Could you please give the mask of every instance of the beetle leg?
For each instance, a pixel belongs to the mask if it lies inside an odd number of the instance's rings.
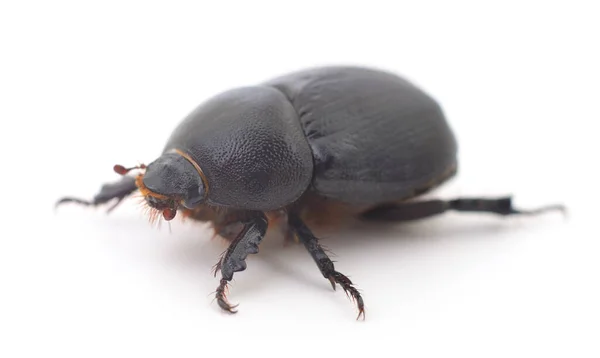
[[[238,221],[230,223],[217,223],[213,224],[214,232],[214,237],[219,236],[226,240],[231,242],[231,241],[235,240],[243,229],[243,224]]]
[[[266,234],[268,223],[266,216],[262,213],[254,217],[243,222],[244,227],[236,239],[232,242],[215,268],[221,271],[222,278],[216,292],[216,297],[218,304],[222,309],[231,313],[236,313],[235,308],[237,305],[233,306],[228,302],[225,293],[228,282],[231,281],[235,272],[244,271],[247,265],[245,260],[248,254],[255,254],[259,251],[258,246]]]
[[[357,320],[361,317],[365,318],[364,306],[364,302],[360,293],[353,285],[352,281],[343,274],[335,270],[334,264],[319,243],[318,240],[300,218],[297,215],[289,214],[289,228],[295,233],[298,238],[304,245],[316,263],[323,276],[330,281],[333,289],[336,290],[336,284],[339,284],[348,296],[356,303],[358,310]]]
[[[135,178],[126,176],[119,181],[103,185],[99,193],[90,201],[73,197],[64,197],[56,202],[55,207],[57,207],[62,204],[71,202],[87,206],[97,206],[108,202],[114,199],[118,199],[113,205],[109,207],[108,212],[112,211],[123,199],[131,194],[138,189],[135,183]]]
[[[562,205],[550,205],[529,210],[524,210],[513,208],[511,196],[502,198],[489,199],[479,198],[460,198],[448,201],[436,200],[403,203],[386,205],[377,207],[366,212],[361,215],[364,219],[383,221],[407,221],[426,218],[441,214],[449,210],[453,210],[461,212],[476,212],[491,213],[505,216],[512,215],[536,215],[552,211],[559,211],[565,214],[566,208]]]

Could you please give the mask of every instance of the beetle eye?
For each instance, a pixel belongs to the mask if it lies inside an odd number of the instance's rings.
[[[169,221],[173,219],[176,215],[176,210],[168,208],[163,210],[163,216],[165,220]]]

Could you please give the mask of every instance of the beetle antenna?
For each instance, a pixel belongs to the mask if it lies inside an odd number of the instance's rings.
[[[129,172],[136,169],[146,169],[146,165],[145,164],[141,164],[138,166],[127,168],[121,165],[115,165],[113,169],[114,169],[115,172],[121,175],[125,175]]]

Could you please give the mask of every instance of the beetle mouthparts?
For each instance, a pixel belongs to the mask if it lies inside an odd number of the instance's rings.
[[[163,218],[167,221],[169,221],[173,219],[176,216],[177,210],[168,208],[170,209],[164,209],[162,213],[163,214]]]

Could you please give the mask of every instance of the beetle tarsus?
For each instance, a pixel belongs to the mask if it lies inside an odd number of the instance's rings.
[[[116,182],[103,185],[99,193],[95,195],[94,199],[90,201],[74,197],[64,197],[58,200],[55,205],[55,209],[66,203],[74,203],[86,206],[98,206],[107,203],[113,199],[117,199],[116,202],[107,209],[107,213],[109,213],[117,207],[122,201],[125,198],[138,189],[135,183],[135,178],[129,177],[123,177],[122,179]]]
[[[512,197],[505,197],[501,198],[490,199],[478,198],[460,198],[448,201],[448,209],[467,212],[485,212],[503,215],[537,215],[553,211],[559,211],[564,214],[566,210],[565,206],[561,205],[550,205],[528,210],[524,210],[515,208],[512,203]]]
[[[535,215],[539,215],[551,212],[559,212],[566,217],[568,213],[566,206],[559,204],[549,205],[536,208],[527,210],[514,209],[508,214],[523,215],[529,215],[533,216]]]
[[[518,209],[513,206],[511,197],[503,197],[499,198],[459,198],[447,201],[441,200],[433,200],[412,202],[383,205],[370,210],[362,214],[362,217],[369,220],[388,221],[408,221],[427,218],[442,214],[450,210],[461,212],[471,212],[488,213],[505,216],[516,215],[538,215],[554,211],[558,211],[566,215],[566,209],[564,205],[550,205],[528,210]]]
[[[365,312],[364,301],[360,293],[349,278],[343,274],[335,270],[334,264],[319,243],[318,240],[298,216],[290,214],[289,221],[290,228],[304,245],[316,263],[323,276],[331,283],[333,290],[336,290],[336,284],[340,285],[348,297],[352,299],[358,308],[358,313],[357,320],[361,318],[365,319]]]
[[[258,246],[267,232],[267,218],[261,213],[248,220],[244,224],[244,228],[240,233],[236,239],[232,242],[220,261],[214,267],[215,272],[220,271],[222,276],[218,287],[216,293],[217,302],[222,309],[231,313],[236,306],[231,306],[227,301],[224,293],[228,282],[232,280],[234,273],[245,270],[247,265],[245,260],[248,254],[254,254],[258,253]]]
[[[216,296],[217,302],[220,308],[225,311],[229,313],[234,314],[238,311],[234,309],[238,307],[238,305],[231,305],[228,301],[226,296],[226,292],[228,283],[228,281],[224,279],[220,279],[220,284],[216,291]]]
[[[55,208],[57,208],[61,205],[67,203],[75,203],[81,205],[88,206],[95,205],[94,202],[78,198],[72,197],[63,197],[55,203]]]
[[[357,317],[357,321],[362,316],[365,320],[364,303],[363,298],[357,289],[353,285],[350,279],[344,275],[336,271],[334,271],[329,277],[330,283],[331,281],[335,291],[334,283],[338,283],[343,289],[347,296],[353,300],[357,306],[359,312]]]

